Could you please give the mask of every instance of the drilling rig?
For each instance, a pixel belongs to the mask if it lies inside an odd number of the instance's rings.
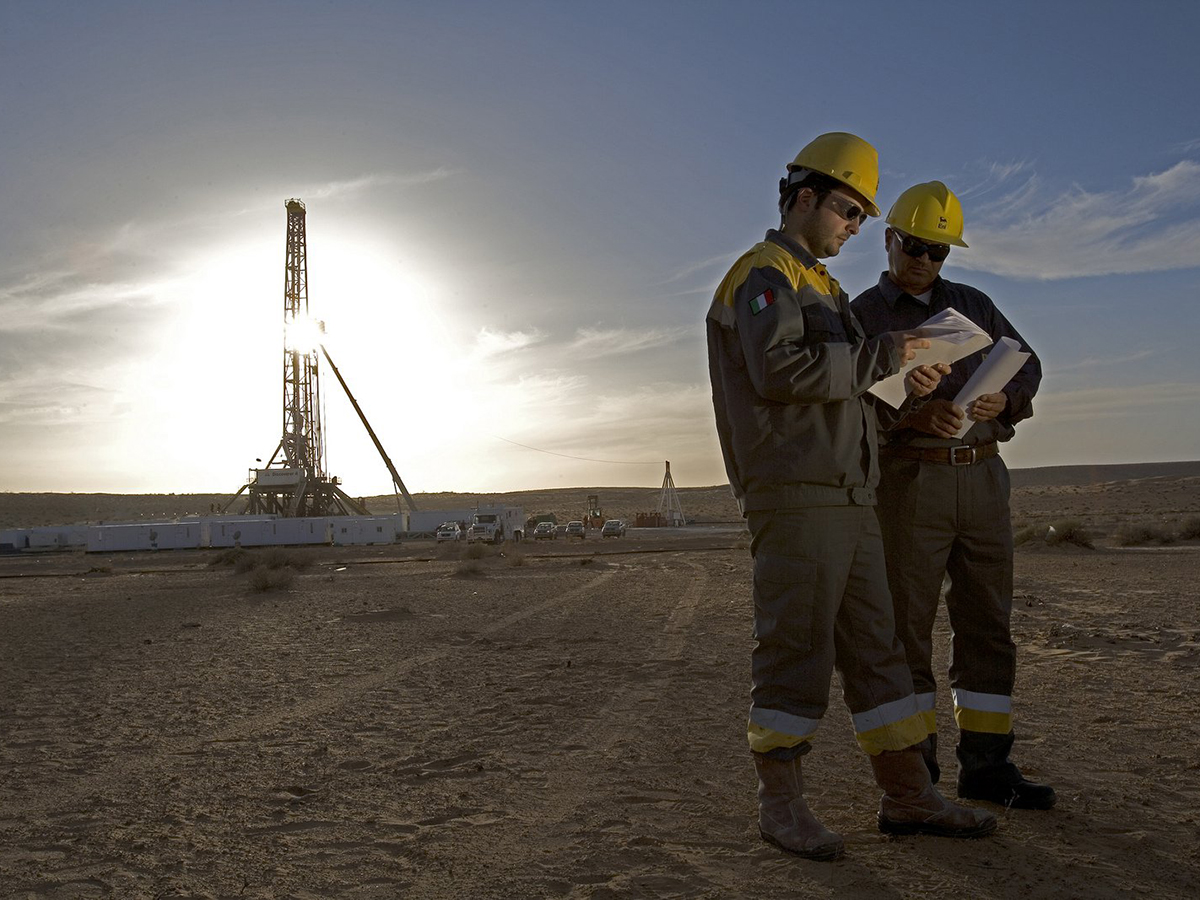
[[[341,489],[339,479],[326,473],[318,352],[324,355],[390,471],[398,495],[402,491],[411,511],[416,506],[322,341],[325,325],[310,318],[308,300],[308,278],[306,244],[306,208],[298,198],[286,200],[287,226],[285,261],[283,351],[283,433],[279,444],[264,468],[251,469],[249,480],[222,509],[226,509],[244,492],[249,492],[246,513],[297,516],[370,515],[368,509]]]

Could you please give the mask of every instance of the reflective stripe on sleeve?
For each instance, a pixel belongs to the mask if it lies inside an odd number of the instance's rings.
[[[1012,729],[1012,700],[1011,696],[981,693],[957,689],[952,690],[956,723],[961,730],[1000,734],[1008,734]]]
[[[917,706],[927,730],[931,734],[935,734],[937,730],[936,723],[936,692],[929,692],[927,693],[921,693],[916,695]]]
[[[751,708],[747,731],[751,751],[762,753],[781,747],[792,747],[812,737],[819,727],[820,720],[798,716],[775,710],[756,708]]]
[[[920,742],[930,733],[923,713],[919,708],[916,696],[911,694],[902,699],[883,704],[873,709],[852,715],[857,740],[864,751],[871,755],[876,755],[882,751],[901,750]]]

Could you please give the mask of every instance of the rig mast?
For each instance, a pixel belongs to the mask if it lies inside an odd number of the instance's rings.
[[[305,206],[298,198],[286,200],[287,222],[284,280],[283,365],[283,429],[281,441],[265,468],[253,470],[247,487],[249,492],[248,513],[272,513],[284,516],[368,515],[368,511],[339,487],[339,479],[329,476],[325,469],[319,366],[320,337],[324,325],[309,318]]]
[[[391,475],[399,508],[401,493],[411,512],[418,509],[360,406],[323,343],[324,323],[312,320],[309,315],[306,246],[306,209],[299,199],[286,200],[287,222],[284,281],[283,377],[283,435],[265,468],[252,469],[247,483],[221,508],[224,513],[240,495],[248,491],[246,513],[297,516],[370,515],[368,510],[339,487],[339,479],[326,474],[322,406],[319,378],[319,354],[323,354],[375,445]]]

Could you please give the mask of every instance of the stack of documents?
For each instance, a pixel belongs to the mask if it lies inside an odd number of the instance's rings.
[[[950,364],[992,344],[992,338],[973,322],[951,307],[929,318],[911,333],[916,337],[929,339],[930,345],[928,349],[917,350],[914,358],[903,366],[900,372],[878,382],[871,387],[870,391],[897,409],[903,404],[907,394],[905,377],[910,370],[918,366],[940,363]]]

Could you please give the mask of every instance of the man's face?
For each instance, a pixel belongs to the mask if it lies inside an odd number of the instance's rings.
[[[865,217],[863,199],[848,189],[844,190],[838,189],[820,198],[810,190],[802,191],[793,210],[794,219],[788,218],[795,228],[784,230],[794,234],[816,258],[836,257],[844,244],[851,236],[858,234]]]
[[[893,228],[888,228],[885,232],[885,242],[888,258],[890,279],[909,294],[916,295],[923,293],[930,287],[939,274],[946,258],[934,262],[930,257],[930,248],[935,256],[949,251],[948,245],[926,242],[912,238]],[[914,257],[904,249],[906,242],[910,249],[925,249],[920,256]]]

